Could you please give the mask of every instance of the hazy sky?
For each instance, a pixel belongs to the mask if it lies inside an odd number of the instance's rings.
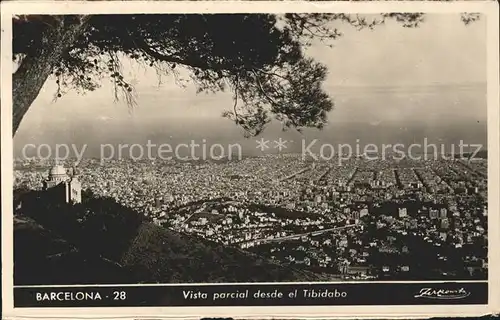
[[[462,137],[484,143],[486,138],[486,25],[484,19],[466,27],[456,14],[440,15],[435,14],[426,16],[426,21],[419,28],[407,29],[396,23],[388,23],[371,30],[358,31],[348,26],[340,26],[344,36],[336,40],[333,49],[321,44],[309,48],[308,54],[325,64],[330,71],[324,88],[333,96],[336,106],[329,115],[330,123],[323,133],[306,132],[310,135],[331,135],[334,131],[336,139],[351,140],[360,136],[385,138],[399,135],[403,132],[412,132],[408,136],[434,134],[439,139],[452,140]],[[231,94],[196,95],[194,86],[183,89],[176,86],[170,78],[164,78],[161,87],[154,71],[126,62],[126,72],[138,91],[138,107],[131,112],[123,101],[115,104],[111,87],[106,80],[101,89],[83,96],[72,91],[54,103],[55,84],[52,80],[47,83],[23,121],[15,139],[16,147],[25,143],[60,142],[84,143],[90,141],[105,143],[106,139],[115,141],[132,139],[140,142],[152,137],[165,140],[171,137],[184,137],[189,134],[218,138],[239,136],[240,132],[231,121],[221,118],[221,111],[232,108]],[[276,134],[276,128],[271,128],[267,134]]]

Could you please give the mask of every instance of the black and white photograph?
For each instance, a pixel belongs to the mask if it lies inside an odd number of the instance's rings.
[[[76,307],[233,307],[316,306],[465,305],[488,306],[491,301],[492,248],[499,238],[488,225],[498,222],[498,131],[498,103],[488,97],[498,89],[498,78],[488,76],[492,61],[491,50],[491,22],[498,18],[498,4],[481,2],[475,10],[431,10],[399,10],[386,5],[378,11],[321,9],[313,6],[298,10],[286,2],[252,12],[243,9],[198,5],[200,11],[160,10],[162,4],[136,4],[137,12],[129,11],[132,1],[93,11],[88,3],[73,12],[60,6],[38,12],[23,4],[12,4],[2,16],[2,31],[11,38],[7,53],[2,39],[3,80],[11,82],[11,99],[2,91],[2,96],[2,141],[2,218],[8,214],[13,308]]]

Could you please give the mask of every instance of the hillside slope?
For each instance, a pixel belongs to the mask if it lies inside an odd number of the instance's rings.
[[[15,245],[15,284],[79,284],[102,283],[163,283],[293,281],[320,281],[318,275],[278,264],[237,248],[227,247],[189,235],[181,234],[156,225],[138,216],[136,212],[124,207],[109,199],[91,198],[78,206],[54,205],[37,193],[28,193],[22,196],[22,205],[15,211],[14,237]]]

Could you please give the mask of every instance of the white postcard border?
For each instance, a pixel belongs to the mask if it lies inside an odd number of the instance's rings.
[[[167,2],[153,1],[103,1],[95,2],[73,1],[27,1],[23,2],[1,2],[2,32],[1,70],[2,132],[1,138],[2,228],[2,263],[3,315],[5,319],[62,318],[74,319],[79,318],[115,319],[132,318],[181,318],[198,319],[204,317],[225,317],[253,319],[272,318],[372,318],[389,317],[416,318],[436,316],[478,316],[500,311],[500,275],[491,271],[500,269],[500,256],[498,248],[500,241],[500,228],[499,149],[500,134],[499,83],[499,59],[498,52],[499,36],[498,3],[491,1],[422,2],[417,1],[327,2],[316,3],[293,1],[261,1],[257,2],[247,1],[171,1]],[[12,112],[12,51],[12,31],[11,18],[12,14],[127,13],[212,13],[261,12],[280,13],[285,12],[332,12],[369,13],[392,12],[422,12],[445,13],[478,12],[485,14],[487,19],[488,55],[487,59],[488,121],[488,196],[489,304],[482,306],[457,305],[453,306],[424,305],[420,306],[320,306],[254,307],[159,307],[137,308],[126,307],[114,308],[13,308],[13,249],[12,245],[13,233],[12,183],[13,173]]]

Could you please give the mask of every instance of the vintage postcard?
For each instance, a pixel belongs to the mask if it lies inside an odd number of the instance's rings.
[[[500,311],[499,268],[499,118],[498,3],[490,1],[442,2],[308,2],[128,1],[66,2],[2,2],[1,92],[2,226],[2,273],[4,318],[178,318],[227,317],[251,319],[278,318],[373,318],[483,315]]]

